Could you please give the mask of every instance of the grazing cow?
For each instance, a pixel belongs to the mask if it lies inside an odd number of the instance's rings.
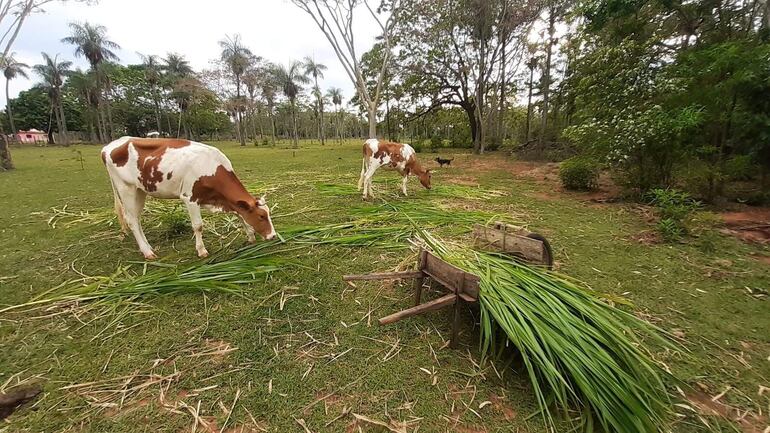
[[[191,141],[178,139],[122,137],[105,146],[102,150],[101,156],[109,174],[114,194],[115,208],[123,231],[131,230],[143,255],[147,260],[157,258],[143,233],[140,220],[146,196],[164,199],[179,199],[184,202],[189,213],[195,237],[196,250],[200,257],[206,257],[208,253],[202,239],[203,222],[200,211],[201,207],[211,210],[236,212],[243,223],[249,241],[254,243],[256,232],[265,240],[273,239],[276,235],[264,197],[257,198],[248,193],[234,173],[231,163],[223,153],[214,147]]]
[[[359,191],[363,188],[363,198],[373,197],[371,189],[371,179],[378,168],[382,167],[396,170],[403,176],[401,189],[404,195],[407,196],[407,181],[410,174],[417,176],[423,186],[427,189],[431,189],[431,170],[424,169],[417,160],[415,150],[408,144],[403,144],[381,141],[377,139],[368,139],[363,146],[363,157],[362,168],[358,186]]]

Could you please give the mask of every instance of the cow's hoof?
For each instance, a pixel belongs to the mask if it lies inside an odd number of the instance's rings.
[[[146,260],[155,260],[158,258],[155,254],[155,253],[151,251],[149,252],[144,254],[145,261]]]
[[[249,244],[253,244],[256,243],[256,238],[248,238],[247,241]]]
[[[205,249],[198,251],[198,255],[200,258],[204,258],[208,257],[209,254],[207,250]]]

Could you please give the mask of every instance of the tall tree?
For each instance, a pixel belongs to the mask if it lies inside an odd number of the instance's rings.
[[[278,65],[272,70],[277,82],[281,88],[283,93],[289,100],[291,108],[293,135],[293,147],[298,148],[297,111],[296,103],[297,97],[302,89],[301,85],[309,83],[310,79],[302,73],[302,63],[295,61],[291,61],[288,66]]]
[[[542,102],[540,134],[538,140],[539,153],[541,157],[544,151],[545,141],[547,137],[548,117],[549,113],[550,93],[552,82],[551,74],[552,70],[552,60],[556,20],[559,13],[559,7],[554,0],[550,0],[548,7],[548,24],[546,41],[544,42],[545,48],[545,62],[543,66],[542,82],[541,86]]]
[[[27,64],[20,62],[15,59],[15,53],[12,53],[7,56],[0,59],[0,66],[6,79],[5,91],[7,104],[6,106],[11,132],[14,138],[17,131],[14,120],[10,102],[9,87],[10,81],[18,77],[29,78],[25,70],[29,68]]]
[[[251,63],[253,55],[250,50],[243,45],[239,33],[232,36],[227,36],[219,42],[221,50],[221,59],[228,67],[234,78],[236,93],[236,105],[241,105],[241,78]],[[241,146],[245,146],[246,140],[243,125],[243,108],[239,108],[235,113],[235,117],[238,134]]]
[[[276,132],[275,109],[275,102],[278,85],[275,75],[273,72],[274,65],[270,65],[270,71],[265,67],[261,74],[262,78],[260,85],[260,88],[266,107],[271,128],[271,143],[274,147],[276,143]]]
[[[325,133],[324,129],[325,125],[324,118],[324,106],[323,95],[320,90],[318,79],[324,77],[324,72],[328,67],[325,65],[317,62],[310,56],[304,58],[304,64],[305,74],[312,76],[315,84],[314,91],[316,98],[317,110],[319,114],[318,125],[318,130],[319,140],[323,146],[325,143]]]
[[[159,56],[155,55],[144,55],[140,54],[143,62],[144,73],[145,79],[150,87],[153,101],[157,131],[162,133],[160,98],[159,88],[161,83],[162,75],[162,65]]]
[[[56,0],[5,0],[0,3],[0,28],[4,29],[2,37],[0,39],[0,60],[7,59],[12,51],[12,47],[21,31],[22,28],[27,19],[31,14],[41,11],[44,5],[54,2]],[[7,141],[3,133],[3,138],[0,142],[0,170],[4,171],[13,169],[14,167]]]
[[[292,0],[295,5],[305,12],[311,17],[330,43],[345,71],[358,93],[361,103],[365,105],[368,114],[369,128],[369,138],[377,138],[377,114],[385,73],[391,54],[391,35],[395,24],[398,20],[399,7],[401,0],[384,0],[376,10],[370,6],[368,0]],[[376,85],[373,92],[367,87],[367,78],[362,74],[361,61],[355,47],[354,17],[356,6],[363,4],[381,33],[380,37],[384,47],[384,57],[381,68],[377,74]],[[386,19],[381,18],[383,14],[387,15]]]
[[[98,89],[96,85],[96,80],[93,76],[93,72],[84,72],[79,69],[71,72],[67,81],[68,86],[72,89],[81,106],[85,109],[84,114],[86,127],[88,128],[91,142],[98,142],[97,130],[98,116],[96,109],[98,105],[97,100]]]
[[[342,94],[342,90],[339,88],[333,87],[327,90],[327,97],[331,100],[335,107],[336,115],[335,127],[337,134],[338,141],[342,141],[341,131],[340,116],[343,95]]]
[[[52,58],[46,53],[42,53],[44,63],[33,66],[35,71],[43,80],[43,84],[47,89],[51,104],[51,110],[55,115],[58,131],[61,136],[63,145],[68,147],[69,143],[67,134],[66,119],[63,106],[61,88],[64,83],[64,79],[71,71],[72,62],[68,61],[59,61],[58,55]]]
[[[180,82],[193,76],[193,69],[183,55],[176,53],[167,53],[167,55],[163,60],[163,68],[166,72],[165,77],[165,84],[170,91],[171,97],[178,109],[177,132],[177,137],[181,137],[181,130],[184,110],[186,105],[186,96],[189,92],[183,90],[191,87],[188,85],[179,86]],[[170,121],[170,115],[168,119]]]
[[[537,57],[533,56],[529,60],[526,65],[529,70],[528,89],[527,108],[527,112],[525,129],[525,133],[526,141],[529,142],[532,140],[531,135],[532,101],[534,82],[534,72],[537,67],[539,62]]]
[[[99,116],[101,120],[99,129],[101,141],[108,141],[112,139],[113,133],[113,126],[109,120],[109,101],[104,96],[105,87],[103,71],[99,71],[99,66],[106,61],[115,61],[120,60],[114,50],[121,49],[118,44],[108,39],[106,27],[85,22],[86,23],[69,23],[71,35],[63,38],[62,42],[75,45],[75,57],[86,57],[97,80],[97,99]]]

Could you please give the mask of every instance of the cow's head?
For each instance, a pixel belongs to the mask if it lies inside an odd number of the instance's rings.
[[[253,228],[255,232],[261,236],[265,240],[271,240],[276,237],[276,233],[270,217],[270,211],[267,205],[264,197],[253,197],[252,200],[240,200],[236,203],[238,210],[245,222]]]
[[[422,185],[427,189],[431,190],[431,176],[432,178],[431,170],[425,170],[425,171],[418,175],[419,180]]]

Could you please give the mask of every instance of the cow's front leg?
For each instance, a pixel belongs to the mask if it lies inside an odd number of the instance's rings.
[[[405,195],[403,196],[407,196],[407,186],[408,176],[409,175],[405,174],[403,176],[401,188],[402,192]]]
[[[203,227],[203,223],[200,210],[200,206],[196,203],[187,201],[186,204],[194,233],[196,250],[199,257],[204,258],[208,256],[208,253],[205,247],[202,236]]]
[[[249,243],[254,243],[256,242],[255,231],[253,227],[247,223],[245,219],[240,215],[238,215],[242,223],[247,236],[247,239]]]

